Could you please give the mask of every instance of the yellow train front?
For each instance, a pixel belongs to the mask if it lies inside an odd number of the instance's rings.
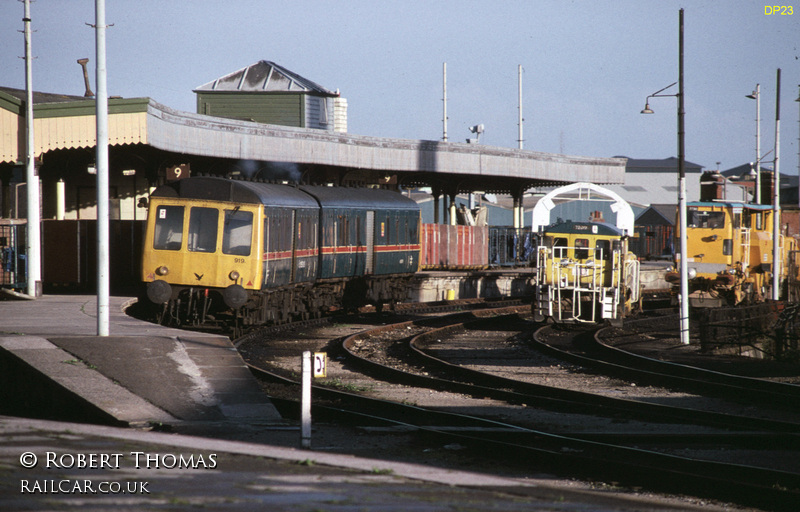
[[[762,302],[772,296],[773,268],[773,213],[771,205],[749,204],[716,200],[710,201],[691,202],[687,204],[687,252],[690,307],[714,307],[752,304]],[[780,234],[779,244],[781,296],[784,296],[790,255],[794,254],[795,239]],[[677,288],[681,279],[676,270],[668,274],[666,279]],[[676,269],[679,264],[681,254],[676,254]]]
[[[537,275],[538,285],[532,308],[537,322],[549,318],[559,322],[597,322],[608,321],[617,323],[640,307],[639,263],[635,255],[628,252],[628,240],[621,230],[610,224],[595,222],[578,222],[568,221],[549,226],[544,232],[537,249]]]
[[[141,302],[155,307],[158,322],[176,325],[260,325],[316,316],[334,307],[354,308],[369,302],[377,306],[406,299],[408,284],[419,264],[419,207],[411,200],[391,190],[277,184],[212,177],[190,177],[164,185],[151,193],[141,273],[147,291]]]

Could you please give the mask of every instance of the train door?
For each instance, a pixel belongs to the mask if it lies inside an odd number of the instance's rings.
[[[276,209],[271,210],[271,215],[264,218],[264,284],[267,288],[285,285],[291,282],[293,278],[294,211]]]
[[[372,274],[374,270],[374,259],[373,255],[374,247],[375,211],[366,211],[366,251],[365,274]]]

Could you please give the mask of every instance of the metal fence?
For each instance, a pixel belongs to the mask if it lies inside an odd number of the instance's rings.
[[[535,259],[536,235],[532,233],[530,228],[496,227],[489,228],[489,264],[495,266],[527,266]]]
[[[27,284],[26,229],[27,225],[26,220],[12,219],[0,219],[0,287],[19,290],[25,288]]]
[[[757,352],[770,357],[775,357],[775,325],[785,305],[781,302],[767,302],[759,304],[729,308],[706,308],[697,310],[700,340],[702,350],[711,352],[724,349],[741,355]]]

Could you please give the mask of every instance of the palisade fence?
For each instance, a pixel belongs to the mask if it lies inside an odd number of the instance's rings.
[[[784,359],[788,357],[796,357],[800,335],[800,305],[793,303],[786,303],[778,301],[731,308],[712,308],[696,310],[697,314],[701,347],[706,352],[722,350],[733,351],[739,354],[755,355],[777,359]]]

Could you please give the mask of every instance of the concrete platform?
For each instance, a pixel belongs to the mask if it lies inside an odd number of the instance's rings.
[[[123,311],[130,298],[114,297],[110,300],[110,337],[97,337],[96,297],[49,295],[33,301],[1,301],[0,306],[0,354],[2,393],[5,404],[0,410],[13,412],[40,409],[43,401],[58,419],[128,425],[214,421],[257,422],[274,422],[282,420],[277,411],[264,395],[229,339],[223,336],[190,332],[162,327],[128,317]]]

